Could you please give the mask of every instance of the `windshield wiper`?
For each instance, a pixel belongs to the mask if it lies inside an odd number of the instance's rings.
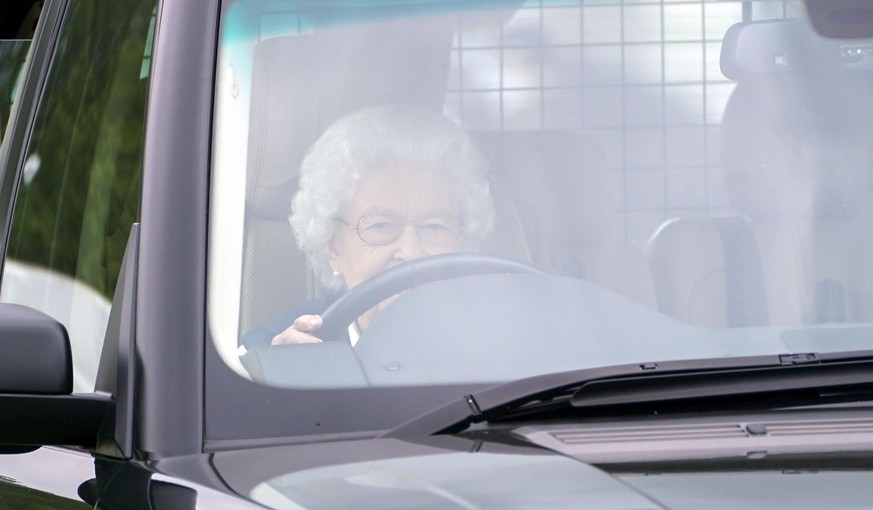
[[[812,353],[658,362],[595,368],[537,376],[499,385],[461,398],[385,433],[383,437],[407,437],[460,432],[473,424],[522,418],[531,419],[551,417],[568,411],[589,416],[609,414],[661,412],[682,410],[693,404],[696,408],[715,409],[736,409],[746,407],[785,407],[851,400],[873,399],[873,351],[857,351],[848,353],[817,354]]]

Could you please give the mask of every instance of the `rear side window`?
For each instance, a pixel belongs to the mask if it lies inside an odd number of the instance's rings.
[[[137,220],[140,191],[140,175],[151,38],[153,32],[155,1],[102,2],[94,0],[75,0],[68,5],[50,69],[40,100],[25,156],[14,211],[2,286],[2,300],[41,309],[67,326],[73,347],[75,391],[92,391],[112,299],[131,225]]]

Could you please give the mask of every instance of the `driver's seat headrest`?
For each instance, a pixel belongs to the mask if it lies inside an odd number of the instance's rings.
[[[249,212],[260,216],[276,218],[287,216],[291,198],[296,191],[299,165],[308,149],[332,122],[351,111],[378,104],[418,104],[440,109],[444,101],[452,34],[451,26],[439,17],[414,24],[387,21],[339,30],[327,28],[317,33],[267,39],[257,44],[254,53],[248,155],[246,202]]]

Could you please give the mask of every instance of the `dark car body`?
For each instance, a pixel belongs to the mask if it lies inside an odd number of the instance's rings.
[[[12,95],[0,153],[0,253],[4,253],[0,315],[0,508],[626,508],[873,508],[873,265],[869,265],[870,135],[873,5],[865,1],[750,2],[392,1],[319,3],[307,1],[49,0],[7,12],[20,23],[2,30],[12,38],[41,9],[26,61],[8,66],[1,89]],[[357,347],[346,342],[239,349],[247,332],[322,290],[285,230],[300,158],[329,123],[348,111],[385,102],[435,104],[468,129],[493,169],[523,168],[490,184],[499,211],[502,185],[518,206],[517,226],[506,213],[485,253],[426,258],[387,270],[359,287],[358,315],[386,297],[405,291],[365,332]],[[722,187],[714,171],[748,155],[753,160]],[[260,233],[282,241],[282,251],[250,251]],[[555,29],[572,16],[581,35]],[[603,205],[610,190],[621,193],[619,206]],[[620,219],[613,234],[592,223]],[[593,64],[598,72],[573,74],[575,64]],[[587,165],[610,171],[588,180]],[[799,170],[767,177],[768,168]],[[786,113],[776,128],[763,122]]]

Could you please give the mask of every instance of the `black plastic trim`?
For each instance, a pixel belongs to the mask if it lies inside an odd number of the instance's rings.
[[[501,384],[473,394],[439,408],[386,432],[382,437],[401,437],[458,432],[477,422],[536,415],[542,416],[556,409],[585,408],[586,413],[593,408],[614,409],[618,404],[636,408],[647,402],[677,401],[683,399],[725,398],[741,407],[735,396],[753,392],[771,394],[788,391],[806,392],[820,388],[836,388],[857,385],[868,385],[873,388],[873,373],[869,368],[873,363],[873,351],[811,355],[818,363],[787,365],[783,363],[783,355],[772,355],[673,361],[612,366],[542,375]],[[481,412],[473,412],[467,404],[472,398]],[[659,388],[658,381],[665,381],[669,388]],[[715,386],[710,380],[719,377],[723,379]]]
[[[88,449],[94,448],[97,441],[97,432],[113,406],[111,396],[98,394],[50,395],[18,395],[0,394],[0,432],[0,444],[25,445],[54,445],[77,446]]]
[[[135,365],[132,361],[135,350],[135,316],[137,269],[139,246],[139,222],[132,226],[121,267],[105,335],[95,387],[95,391],[113,395],[116,401],[114,412],[104,425],[97,448],[97,453],[106,456],[126,458],[133,457],[134,392],[135,386]]]
[[[73,370],[72,355],[69,337],[66,329],[61,323],[41,311],[18,304],[0,303],[0,352],[4,353],[0,367],[0,392],[19,394],[44,394],[67,395],[73,391]]]

